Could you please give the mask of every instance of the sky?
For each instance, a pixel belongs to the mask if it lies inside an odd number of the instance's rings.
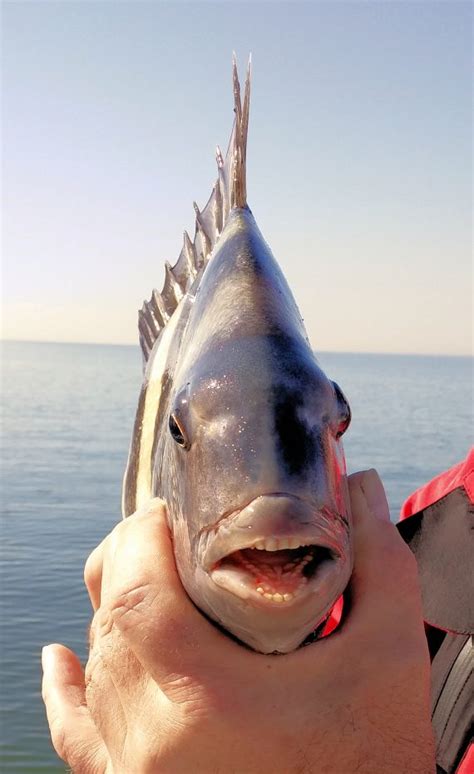
[[[472,337],[471,5],[467,2],[224,2],[28,1],[3,2],[3,140],[2,253],[3,337],[11,339],[129,343],[137,342],[137,310],[153,288],[162,286],[164,261],[176,262],[184,228],[194,233],[192,200],[204,206],[216,177],[215,146],[226,147],[232,123],[231,55],[235,49],[243,76],[248,53],[252,51],[253,75],[248,154],[248,202],[291,286],[315,350],[423,353],[461,355],[471,353]]]

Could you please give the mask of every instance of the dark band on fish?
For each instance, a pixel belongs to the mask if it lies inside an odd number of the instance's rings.
[[[318,443],[313,431],[300,415],[298,409],[303,408],[305,404],[305,397],[303,392],[277,385],[273,390],[275,433],[278,440],[278,451],[282,462],[290,476],[299,475],[314,467],[317,455]]]

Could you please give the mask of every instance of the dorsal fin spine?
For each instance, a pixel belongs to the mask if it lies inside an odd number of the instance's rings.
[[[184,246],[187,258],[190,268],[195,275],[196,272],[196,257],[195,248],[193,243],[188,234],[186,230],[184,233]]]
[[[204,243],[204,247],[203,256],[205,260],[212,250],[211,240],[205,228],[199,208],[196,202],[193,202],[193,206],[195,211],[196,217],[196,223],[201,235]]]
[[[164,287],[161,294],[167,312],[170,317],[184,294],[182,289],[177,279],[169,262],[165,262],[165,280]]]
[[[149,328],[146,318],[145,314],[139,319],[139,329],[140,333],[145,341],[148,349],[152,349],[154,339],[153,335]],[[142,308],[142,313],[144,312],[145,303]]]
[[[195,263],[194,248],[189,236],[185,230],[183,237],[183,247],[182,251],[185,257],[186,261],[187,270],[188,270],[191,281],[193,280],[196,274]]]
[[[202,211],[194,204],[196,218],[194,242],[185,231],[182,250],[175,265],[165,264],[165,280],[161,294],[154,290],[150,301],[146,301],[139,313],[140,344],[142,348],[145,364],[156,340],[183,297],[195,279],[196,275],[207,263],[223,229],[232,208],[242,208],[247,206],[246,191],[246,154],[250,99],[251,61],[250,56],[247,69],[243,100],[242,99],[235,55],[234,53],[232,71],[235,120],[225,159],[219,147],[215,148],[218,171],[218,178],[207,204]]]
[[[155,316],[161,328],[165,326],[169,318],[164,305],[163,300],[161,296],[156,289],[154,289],[151,297],[150,304],[154,311]]]
[[[149,304],[150,303],[144,302],[142,309],[142,313],[145,321],[152,336],[155,338],[159,333],[160,327],[155,319]]]
[[[221,189],[220,181],[219,179],[215,187],[215,219],[216,241],[222,231],[223,225],[224,216],[223,209],[223,199]]]

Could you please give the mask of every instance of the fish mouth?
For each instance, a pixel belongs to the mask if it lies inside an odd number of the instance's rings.
[[[236,512],[219,522],[205,554],[204,567],[214,584],[237,596],[260,607],[283,608],[293,607],[316,593],[321,594],[331,585],[338,565],[346,559],[347,523],[343,517],[327,508],[316,509],[296,496],[278,493],[258,497],[240,511]]]
[[[256,601],[279,606],[297,602],[311,592],[311,587],[319,581],[324,573],[329,571],[336,557],[330,549],[313,544],[299,546],[293,549],[254,548],[245,548],[229,554],[214,566],[210,573],[212,580],[218,585],[240,597],[247,598],[251,597]],[[272,543],[274,539],[270,538],[265,545]]]

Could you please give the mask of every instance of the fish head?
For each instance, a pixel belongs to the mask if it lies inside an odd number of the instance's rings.
[[[154,490],[167,501],[177,567],[188,594],[200,610],[248,646],[265,653],[291,651],[324,622],[348,582],[352,569],[351,518],[341,437],[350,423],[350,408],[340,388],[325,375],[314,356],[293,296],[248,207],[233,209],[191,303],[187,322],[183,329],[155,455]]]

